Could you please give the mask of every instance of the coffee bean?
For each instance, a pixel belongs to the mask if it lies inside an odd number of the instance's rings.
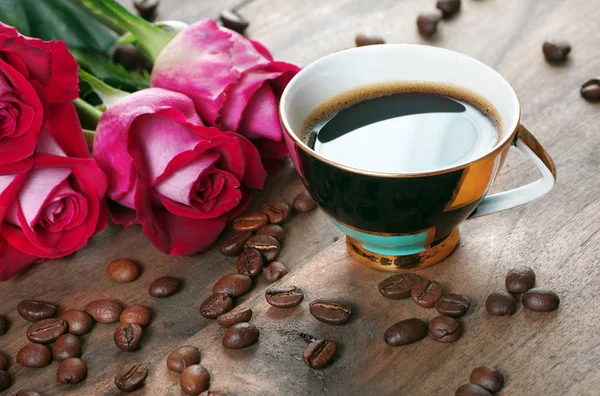
[[[273,261],[279,256],[280,250],[280,246],[279,242],[275,238],[265,235],[257,235],[248,239],[245,245],[245,249],[253,249],[259,252],[267,264]]]
[[[444,17],[447,17],[452,15],[456,13],[460,10],[461,6],[461,0],[438,0],[436,6],[443,13]]]
[[[270,222],[266,214],[261,212],[254,212],[243,215],[239,216],[233,220],[232,225],[233,229],[238,232],[245,231],[256,231]]]
[[[0,391],[2,391],[9,388],[10,387],[12,383],[12,379],[10,375],[7,371],[3,370],[0,370]]]
[[[374,36],[368,35],[361,33],[360,33],[356,35],[355,39],[355,43],[357,47],[372,45],[385,44],[385,40],[380,36]]]
[[[83,360],[79,358],[73,357],[65,360],[59,365],[57,373],[57,379],[59,383],[64,384],[76,384],[82,381],[87,375],[87,364]]]
[[[265,280],[272,283],[276,281],[287,274],[288,272],[287,268],[280,262],[274,261],[264,268],[262,273]]]
[[[179,289],[180,285],[179,279],[169,276],[165,276],[157,279],[149,286],[149,294],[153,297],[161,298],[169,296],[173,294]]]
[[[174,350],[168,355],[167,362],[167,367],[171,370],[180,373],[182,373],[188,366],[198,364],[200,363],[201,355],[200,351],[196,347],[188,345],[184,345],[179,347]]]
[[[295,198],[292,205],[295,211],[302,213],[310,212],[310,211],[314,210],[317,206],[316,202],[312,198],[307,192],[302,192]]]
[[[93,318],[87,313],[83,311],[77,310],[70,310],[63,312],[60,316],[60,318],[66,320],[68,324],[68,329],[69,333],[77,335],[82,335],[88,333],[91,329],[93,325]]]
[[[5,370],[8,368],[9,364],[7,356],[1,352],[0,353],[0,370]]]
[[[31,300],[26,300],[19,303],[17,309],[19,315],[28,321],[33,322],[54,317],[56,313],[56,306],[52,304],[43,301]]]
[[[142,327],[147,326],[150,322],[150,317],[151,315],[149,309],[143,306],[139,305],[133,305],[128,307],[123,310],[120,316],[120,324],[136,324]]]
[[[536,277],[534,271],[530,267],[526,266],[520,266],[510,270],[507,274],[505,282],[505,286],[507,290],[511,293],[523,293],[530,289],[534,286]]]
[[[218,280],[213,287],[213,294],[223,293],[227,294],[232,297],[237,297],[249,292],[252,288],[252,278],[247,275],[235,273],[225,275]]]
[[[258,329],[252,324],[245,322],[241,322],[235,324],[227,329],[223,337],[222,342],[223,346],[228,349],[240,349],[252,345],[258,341],[260,333]]]
[[[438,25],[442,18],[442,13],[426,13],[424,14],[420,14],[417,19],[417,26],[419,33],[423,36],[428,37],[433,35],[436,33]]]
[[[250,321],[253,313],[251,309],[247,309],[239,312],[233,312],[225,313],[221,315],[217,318],[217,323],[222,327],[228,328],[232,326],[237,323]]]
[[[227,395],[224,391],[216,390],[207,390],[203,392],[198,396],[227,396]]]
[[[319,369],[328,365],[333,359],[336,353],[337,346],[334,341],[326,340],[316,340],[307,345],[302,355],[303,360],[306,365],[314,369]]]
[[[114,380],[116,385],[121,391],[128,392],[132,392],[138,389],[143,386],[145,380],[148,372],[146,367],[140,364],[127,364],[122,367],[116,375]]]
[[[290,207],[287,203],[279,201],[271,201],[262,205],[260,209],[262,213],[266,214],[271,224],[278,224],[282,223],[289,218],[290,212]]]
[[[534,288],[527,291],[522,297],[522,303],[525,308],[532,311],[539,312],[548,312],[556,310],[559,306],[560,302],[560,298],[555,292],[548,290],[540,288]]]
[[[351,308],[344,304],[323,300],[316,300],[311,302],[309,308],[311,314],[318,320],[325,323],[333,325],[341,325],[347,323],[351,316]]]
[[[481,387],[477,385],[473,384],[463,384],[455,391],[455,396],[492,396],[492,393]]]
[[[441,298],[443,294],[443,288],[438,282],[434,281],[425,280],[414,285],[411,290],[411,297],[414,302],[418,305],[425,308],[429,308],[434,306],[435,302]]]
[[[379,283],[378,288],[379,291],[384,297],[392,299],[404,299],[411,296],[411,290],[414,285],[422,281],[421,277],[412,273],[406,273],[390,276]]]
[[[517,307],[517,303],[514,297],[509,293],[505,291],[501,290],[492,293],[487,297],[485,306],[487,311],[492,315],[497,316],[512,315],[516,313]]]
[[[500,371],[496,368],[492,366],[482,366],[474,369],[470,376],[470,383],[478,385],[484,388],[493,393],[500,391],[504,384],[504,377]]]
[[[589,101],[600,101],[600,78],[595,78],[589,80],[583,84],[580,90],[580,93],[583,98]]]
[[[39,392],[28,390],[20,390],[17,394],[17,396],[41,396]]]
[[[217,293],[219,294],[214,294],[205,299],[201,305],[200,310],[201,315],[206,318],[214,319],[223,313],[228,312],[232,309],[233,303],[232,299],[226,294],[222,293]]]
[[[180,377],[180,386],[183,392],[189,395],[198,395],[209,387],[210,380],[210,376],[208,371],[203,367],[196,364],[188,367],[183,371]]]
[[[20,349],[17,355],[17,363],[24,367],[37,368],[46,366],[51,363],[52,357],[51,352],[45,345],[32,343],[26,345]]]
[[[278,287],[275,287],[267,290],[265,294],[266,300],[269,304],[275,307],[281,308],[294,307],[300,304],[304,297],[303,293],[301,289],[295,286],[282,286]]]
[[[444,316],[438,316],[430,321],[429,326],[429,336],[437,341],[444,343],[451,343],[457,341],[460,337],[462,333],[462,328],[459,322],[455,319],[450,317]]]
[[[80,357],[82,349],[82,343],[80,339],[76,336],[72,334],[62,334],[56,341],[53,347],[53,356],[55,361],[61,362],[69,358],[76,357]]]
[[[93,317],[96,321],[101,323],[108,324],[117,322],[122,311],[122,307],[117,301],[108,299],[103,299],[97,300],[91,302],[85,307],[84,311]]]
[[[566,60],[571,50],[571,46],[567,41],[561,40],[550,40],[544,42],[542,48],[544,56],[547,61],[551,63],[557,63],[562,62]]]
[[[49,319],[45,319],[34,323],[26,330],[27,337],[31,342],[44,344],[53,342],[61,335],[67,331],[68,323],[64,319],[56,318],[51,318]]]
[[[423,321],[416,318],[399,321],[387,329],[384,335],[384,338],[387,344],[391,346],[400,346],[410,344],[423,339],[427,334],[427,324]]]
[[[129,352],[137,350],[140,346],[143,333],[142,327],[140,325],[127,323],[120,326],[115,330],[113,339],[115,343],[118,348],[124,351]]]
[[[159,2],[158,0],[134,0],[134,5],[137,11],[142,18],[152,22],[156,18],[157,10]]]
[[[260,229],[259,231],[258,229],[257,235],[267,235],[277,239],[280,244],[285,240],[286,232],[284,228],[279,225],[275,224],[268,224]]]
[[[114,51],[112,57],[114,62],[119,64],[127,70],[132,71],[137,70],[143,62],[144,62],[145,58],[143,54],[135,45],[131,44],[119,44],[114,47]]]
[[[7,332],[8,328],[8,321],[4,316],[0,315],[0,336],[4,335]]]
[[[252,235],[252,233],[248,231],[243,232],[239,232],[235,233],[230,237],[221,243],[219,249],[220,253],[226,256],[237,256],[242,253],[245,243]],[[263,227],[261,230],[265,228]]]
[[[121,283],[125,283],[132,282],[140,276],[141,271],[138,265],[132,261],[127,259],[117,259],[110,262],[107,268],[107,275],[112,279],[117,282]]]
[[[244,35],[244,32],[249,25],[249,22],[235,11],[233,10],[223,10],[220,14],[220,19],[223,25],[223,26],[236,32]]]
[[[237,258],[236,263],[236,268],[238,273],[253,277],[257,276],[261,271],[263,267],[263,259],[261,255],[257,250],[253,249],[244,249],[243,253]]]
[[[451,317],[458,318],[462,316],[469,310],[470,304],[468,298],[462,295],[454,294],[450,294],[443,296],[435,303],[435,307],[438,312],[442,315]]]

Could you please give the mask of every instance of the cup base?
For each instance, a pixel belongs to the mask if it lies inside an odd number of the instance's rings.
[[[431,247],[423,251],[409,255],[399,256],[391,256],[375,253],[366,249],[355,239],[346,235],[346,242],[347,248],[350,253],[358,262],[374,269],[391,272],[408,272],[423,269],[436,264],[448,257],[454,250],[458,244],[460,237],[459,229],[456,228],[446,236],[439,240],[434,242]]]

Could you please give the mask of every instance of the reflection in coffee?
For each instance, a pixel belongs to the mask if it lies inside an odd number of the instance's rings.
[[[498,143],[500,131],[499,118],[491,105],[477,95],[462,88],[437,83],[420,82],[416,83],[392,83],[362,87],[339,95],[318,106],[304,123],[303,135],[308,145],[321,156],[340,164],[368,171],[404,173],[432,171],[464,164],[483,156]]]

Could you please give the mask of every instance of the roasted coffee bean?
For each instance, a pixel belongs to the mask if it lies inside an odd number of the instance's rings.
[[[236,268],[238,273],[253,277],[257,276],[261,271],[263,267],[263,257],[257,250],[253,249],[244,249],[243,253],[237,258],[236,263]]]
[[[114,323],[119,321],[119,317],[122,311],[122,307],[117,301],[108,299],[102,299],[100,300],[96,300],[91,302],[85,307],[84,311],[90,315],[98,322],[106,324]]]
[[[280,242],[280,244],[285,240],[286,232],[284,228],[279,225],[275,224],[268,224],[260,229],[259,231],[258,229],[257,235],[267,235],[272,237],[276,239]]]
[[[355,39],[355,43],[357,47],[372,45],[385,44],[385,40],[380,36],[376,36],[368,35],[361,33],[360,33],[356,35]]]
[[[280,250],[280,245],[276,238],[266,235],[255,235],[247,240],[245,246],[246,249],[253,249],[259,252],[264,259],[265,263],[269,263],[275,260],[279,256]]]
[[[252,324],[245,322],[241,322],[235,324],[227,329],[223,337],[222,342],[223,346],[228,349],[240,349],[252,345],[258,341],[260,333],[258,329]]]
[[[316,300],[310,303],[309,310],[313,317],[322,322],[333,325],[341,325],[347,323],[351,317],[352,312],[350,307],[341,303],[323,300]]]
[[[292,205],[295,211],[302,213],[310,212],[310,211],[314,210],[317,206],[316,202],[312,198],[307,192],[302,192],[295,198]]]
[[[247,309],[242,311],[225,313],[221,315],[217,319],[217,323],[222,327],[228,328],[232,326],[237,323],[250,321],[253,313],[251,309]]]
[[[423,321],[416,318],[399,321],[387,329],[384,335],[384,338],[387,344],[391,346],[398,346],[410,344],[423,339],[427,334],[427,324]]]
[[[239,216],[233,220],[232,225],[233,229],[238,232],[247,231],[256,231],[262,227],[269,223],[268,217],[265,213],[259,212],[253,212]]]
[[[428,37],[433,35],[436,33],[438,25],[442,18],[442,13],[425,13],[419,15],[417,19],[417,26],[419,33],[423,36]]]
[[[137,11],[141,17],[149,21],[153,21],[156,17],[159,0],[134,0],[134,5]]]
[[[462,316],[469,310],[470,304],[468,298],[462,295],[454,294],[443,295],[435,304],[435,309],[442,315],[451,317],[458,318]]]
[[[390,276],[379,283],[378,288],[379,291],[384,297],[392,299],[404,299],[411,296],[411,290],[414,285],[422,281],[421,277],[412,273],[406,273]]]
[[[33,323],[27,330],[27,337],[31,342],[44,344],[54,342],[58,337],[66,332],[69,324],[63,319],[57,318],[50,318]]]
[[[455,396],[492,396],[492,393],[481,387],[477,385],[473,384],[463,384],[455,391]]]
[[[93,318],[87,313],[83,311],[77,310],[68,310],[61,314],[59,318],[66,320],[68,324],[68,329],[69,333],[77,335],[82,335],[88,333],[91,329],[93,325]]]
[[[461,7],[461,0],[438,0],[436,6],[443,13],[444,17],[447,17],[453,15],[459,11]]]
[[[4,316],[0,315],[0,336],[4,335],[7,332],[8,328],[8,321]]]
[[[233,305],[233,301],[227,294],[223,293],[218,293],[212,295],[205,299],[201,305],[200,310],[201,315],[206,318],[215,319],[220,315],[231,310]]]
[[[130,260],[121,258],[123,259],[117,259],[110,262],[107,268],[107,275],[112,279],[117,282],[122,283],[126,283],[131,282],[138,278],[141,272],[140,268],[137,264]]]
[[[206,390],[199,395],[202,396],[227,396],[227,395],[224,391],[216,390]]]
[[[532,311],[539,312],[548,312],[556,310],[559,306],[560,302],[560,298],[555,292],[548,290],[540,288],[534,288],[527,291],[522,297],[522,303],[525,308]]]
[[[150,322],[150,317],[151,315],[149,309],[143,306],[139,305],[133,305],[128,307],[123,310],[120,316],[120,322],[122,325],[127,323],[132,324],[136,324],[142,327],[147,326]]]
[[[28,321],[33,322],[54,317],[56,313],[56,306],[52,304],[43,301],[31,300],[27,300],[25,301],[21,301],[18,305],[17,310],[21,317]]]
[[[511,293],[523,293],[530,289],[534,286],[536,277],[534,271],[530,267],[526,266],[520,266],[510,270],[507,274],[505,282],[505,286],[507,290]]]
[[[82,347],[82,343],[80,339],[76,336],[72,334],[62,334],[56,341],[53,347],[53,356],[55,361],[61,362],[69,358],[77,357],[81,357]]]
[[[282,223],[289,218],[290,212],[290,207],[287,203],[279,201],[271,201],[262,205],[260,209],[261,212],[267,215],[268,219],[271,224],[278,224]]]
[[[59,365],[57,373],[57,379],[59,383],[64,384],[76,384],[82,381],[87,375],[87,365],[82,359],[74,357],[75,358],[69,358],[65,360]]]
[[[146,367],[140,364],[127,364],[121,368],[115,377],[115,384],[121,391],[128,392],[132,392],[138,389],[143,386],[145,380],[148,372]]]
[[[12,383],[12,379],[10,375],[7,371],[3,370],[0,370],[0,391],[2,391],[9,388],[10,387]]]
[[[184,345],[179,347],[174,350],[168,355],[167,362],[167,368],[175,372],[182,373],[188,366],[192,365],[199,364],[201,359],[201,353],[196,347],[188,345]]]
[[[183,392],[189,395],[198,395],[209,387],[210,380],[210,376],[208,371],[203,367],[199,365],[191,365],[185,369],[182,373],[180,377],[180,386]]]
[[[17,355],[17,363],[24,367],[37,368],[46,366],[51,363],[52,357],[51,352],[45,345],[32,343],[26,345],[20,349]]]
[[[474,369],[470,376],[470,383],[478,385],[484,388],[493,393],[500,391],[504,384],[504,377],[500,371],[496,368],[492,366],[482,366]]]
[[[265,294],[266,300],[269,304],[275,307],[281,308],[294,307],[300,304],[304,297],[303,293],[301,289],[295,286],[285,286],[281,287],[275,287],[267,290]]]
[[[137,350],[140,346],[143,333],[142,327],[140,325],[127,323],[118,327],[114,333],[114,341],[117,347],[124,351],[129,352]]]
[[[274,261],[264,268],[262,273],[265,280],[272,283],[276,281],[287,274],[288,272],[287,268],[280,262]]]
[[[505,291],[501,290],[492,293],[487,297],[485,306],[489,314],[496,316],[512,315],[516,313],[517,307],[517,303],[514,297],[509,293]]]
[[[316,340],[307,345],[302,355],[303,360],[305,364],[314,369],[319,369],[328,365],[333,359],[335,355],[337,347],[336,343],[334,341],[326,340]]]
[[[444,343],[451,343],[457,341],[460,337],[462,333],[462,328],[459,322],[455,319],[450,317],[444,316],[438,316],[430,321],[429,326],[429,336],[437,341]]]
[[[249,22],[235,11],[233,10],[223,10],[220,14],[220,19],[223,25],[223,26],[236,32],[244,35],[244,32],[249,25]]]
[[[17,396],[41,396],[39,392],[28,390],[20,390],[17,394]]]
[[[179,289],[180,285],[179,279],[169,276],[165,276],[157,279],[149,286],[149,294],[153,297],[161,298],[169,296],[173,294]]]
[[[140,65],[143,61],[145,59],[143,54],[135,45],[131,44],[120,44],[114,47],[114,51],[112,57],[114,62],[119,64],[129,71],[137,70]]]
[[[583,84],[580,90],[580,93],[582,97],[589,101],[600,101],[600,78],[596,78],[589,80]]]
[[[435,302],[441,298],[443,294],[443,288],[439,283],[435,281],[425,280],[414,285],[411,290],[411,297],[414,302],[418,305],[425,308],[429,308],[434,306]]]
[[[234,233],[231,237],[222,242],[219,248],[220,253],[226,256],[237,256],[242,253],[245,243],[252,235],[252,233],[248,231],[243,232],[238,232]],[[265,228],[263,227],[261,230]]]
[[[7,369],[9,364],[7,356],[1,352],[0,353],[0,370],[5,370]]]
[[[225,275],[218,280],[213,287],[213,294],[223,293],[227,294],[232,297],[237,297],[249,292],[252,288],[252,279],[250,276],[238,273],[233,273]]]
[[[571,50],[571,46],[567,41],[561,40],[550,40],[544,42],[542,48],[544,56],[547,61],[551,63],[555,63],[562,62],[566,60]]]

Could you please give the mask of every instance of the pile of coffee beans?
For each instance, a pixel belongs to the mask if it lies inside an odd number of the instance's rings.
[[[474,369],[470,376],[470,383],[461,385],[455,392],[455,396],[489,396],[500,391],[504,385],[505,380],[503,375],[496,367],[490,366],[482,366]]]
[[[201,353],[196,347],[189,345],[184,345],[175,349],[168,355],[166,363],[168,369],[174,372],[181,374],[180,379],[180,388],[185,394],[194,395],[204,395],[210,384],[210,374],[204,367],[200,365],[201,357]],[[210,394],[224,395],[226,393],[219,391],[210,391]]]
[[[419,14],[416,21],[417,29],[421,35],[428,38],[433,36],[437,31],[439,22],[443,19],[452,17],[453,16],[460,11],[461,5],[461,0],[438,0],[436,4],[437,10]]]

